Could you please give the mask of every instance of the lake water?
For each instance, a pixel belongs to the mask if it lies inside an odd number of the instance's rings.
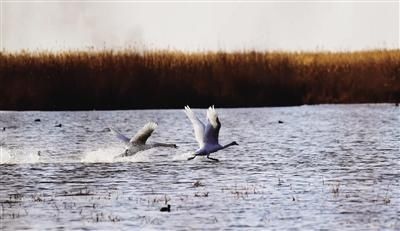
[[[191,124],[182,110],[83,111],[79,112],[0,112],[0,134],[1,150],[0,163],[0,226],[2,230],[29,229],[43,230],[60,228],[73,229],[131,230],[136,229],[174,230],[193,229],[207,230],[324,229],[347,230],[400,230],[400,108],[389,104],[371,105],[329,105],[271,108],[217,109],[222,125],[219,139],[222,144],[236,141],[241,144],[213,154],[220,162],[199,158],[190,161],[186,160],[197,147]],[[148,121],[154,121],[160,124],[148,141],[177,143],[178,149],[161,148],[144,151],[134,156],[114,161],[113,157],[121,153],[125,148],[110,132],[108,127],[114,127],[130,137]],[[171,205],[171,212],[159,212],[166,202]],[[205,110],[196,110],[198,118],[205,119]]]

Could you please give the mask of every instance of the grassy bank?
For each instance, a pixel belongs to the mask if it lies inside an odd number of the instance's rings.
[[[187,103],[193,107],[214,104],[218,106],[276,106],[325,103],[357,103],[396,102],[400,101],[400,50],[380,50],[345,53],[326,53],[245,52],[226,53],[222,52],[186,53],[171,51],[150,51],[143,53],[128,50],[124,51],[77,51],[53,53],[49,52],[34,52],[0,53],[0,110],[15,110],[116,109],[151,108],[180,108]]]

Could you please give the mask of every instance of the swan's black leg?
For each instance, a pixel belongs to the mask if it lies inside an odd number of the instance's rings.
[[[207,158],[211,160],[216,161],[218,162],[219,160],[215,158],[211,158],[208,154],[207,157]]]
[[[193,156],[188,158],[187,160],[191,160],[195,158],[197,156],[195,155]]]

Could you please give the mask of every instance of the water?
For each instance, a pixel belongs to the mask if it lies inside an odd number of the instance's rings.
[[[221,162],[213,162],[203,158],[197,158],[191,161],[185,161],[197,147],[190,122],[181,110],[103,111],[65,112],[0,112],[0,128],[5,127],[5,131],[0,131],[1,152],[0,217],[0,226],[3,230],[26,229],[42,230],[59,228],[76,229],[119,229],[123,230],[142,229],[170,230],[191,229],[215,230],[221,228],[231,230],[299,229],[374,230],[387,229],[400,230],[400,108],[387,104],[372,105],[330,105],[275,108],[217,109],[222,123],[220,141],[224,144],[235,140],[240,144],[214,154]],[[112,136],[107,127],[112,126],[131,137],[143,125],[150,120],[158,122],[159,126],[149,141],[177,143],[178,149],[161,148],[146,151],[125,159],[114,161],[113,157],[125,150],[120,142]],[[164,213],[159,211],[166,203],[171,204],[171,213]],[[205,117],[205,110],[195,110],[201,119]],[[54,126],[61,123],[61,127]]]

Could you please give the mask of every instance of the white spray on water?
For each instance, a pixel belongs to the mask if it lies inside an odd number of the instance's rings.
[[[40,162],[40,157],[37,150],[22,149],[22,150],[9,149],[5,147],[1,146],[0,147],[0,164],[11,164],[32,163],[36,163]]]

